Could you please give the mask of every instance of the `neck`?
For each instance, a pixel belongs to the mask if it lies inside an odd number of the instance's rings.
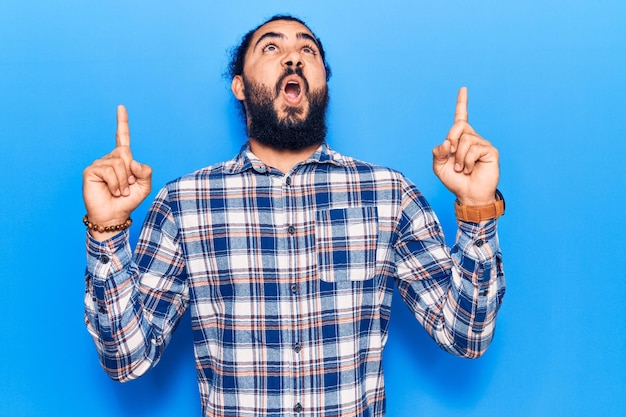
[[[250,148],[253,154],[261,160],[265,164],[279,170],[283,173],[287,173],[297,164],[306,160],[316,151],[320,144],[313,145],[296,151],[292,150],[277,150],[267,145],[261,143],[250,137]]]

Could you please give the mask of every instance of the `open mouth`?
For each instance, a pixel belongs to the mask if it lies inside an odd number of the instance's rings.
[[[296,81],[288,81],[285,85],[284,90],[285,94],[288,98],[292,100],[296,100],[300,95],[301,93],[301,89],[300,84]]]

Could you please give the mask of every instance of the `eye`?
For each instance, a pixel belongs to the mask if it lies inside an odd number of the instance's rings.
[[[265,45],[262,50],[264,51],[262,52],[273,52],[277,50],[278,49],[276,45],[272,43],[269,43]]]
[[[313,46],[309,45],[305,45],[302,49],[302,52],[305,53],[315,55],[317,54],[317,50]]]

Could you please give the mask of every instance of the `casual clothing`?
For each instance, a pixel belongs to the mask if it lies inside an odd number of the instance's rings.
[[[203,416],[383,416],[385,402],[381,355],[386,342],[394,283],[421,325],[443,349],[460,356],[476,358],[486,350],[494,334],[496,314],[506,291],[495,220],[482,225],[460,222],[456,245],[447,248],[436,216],[416,187],[399,172],[344,157],[324,144],[306,161],[297,165],[286,175],[263,164],[246,145],[235,159],[194,172],[166,185],[158,194],[149,211],[133,257],[126,231],[102,243],[88,238],[86,324],[95,341],[104,370],[121,382],[138,377],[156,364],[186,308],[190,308]]]

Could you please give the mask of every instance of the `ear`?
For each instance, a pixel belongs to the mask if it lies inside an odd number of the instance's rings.
[[[231,83],[231,89],[234,95],[239,101],[243,101],[245,98],[245,90],[243,81],[242,76],[238,75],[236,75],[233,79]]]

